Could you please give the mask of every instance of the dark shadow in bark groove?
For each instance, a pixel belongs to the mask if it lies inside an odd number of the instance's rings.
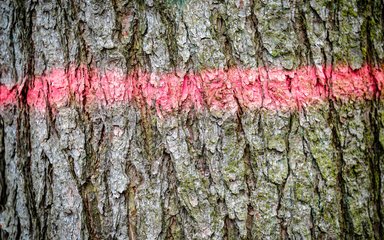
[[[5,177],[6,172],[5,171],[6,167],[5,154],[5,144],[4,139],[5,135],[4,130],[4,122],[2,117],[0,115],[0,212],[2,212],[5,206],[7,199],[7,194],[6,196],[7,191],[7,187]]]
[[[348,192],[345,180],[343,177],[343,171],[345,164],[343,157],[343,152],[340,138],[339,121],[340,118],[336,109],[335,108],[333,100],[328,101],[330,104],[329,123],[332,128],[332,141],[334,146],[336,150],[336,154],[335,159],[337,160],[338,172],[337,178],[338,186],[340,190],[341,194],[340,203],[340,209],[342,214],[340,219],[340,223],[342,238],[349,239],[353,239],[354,235],[352,218],[350,212],[348,202]]]

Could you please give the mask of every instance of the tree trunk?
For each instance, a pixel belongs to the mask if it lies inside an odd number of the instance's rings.
[[[104,0],[69,0],[38,1],[4,0],[0,5],[0,239],[382,239],[384,235],[384,108],[381,94],[384,84],[384,4],[382,0],[319,1],[297,0],[228,0],[173,0]]]

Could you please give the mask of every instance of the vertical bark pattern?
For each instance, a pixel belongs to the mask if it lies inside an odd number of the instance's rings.
[[[235,113],[206,108],[199,112],[177,112],[161,117],[154,108],[142,103],[85,106],[87,99],[78,104],[71,100],[64,106],[57,107],[48,102],[45,111],[38,111],[27,104],[28,90],[35,85],[34,78],[56,68],[68,69],[74,66],[100,69],[100,72],[119,68],[124,75],[138,69],[149,72],[197,72],[204,69],[237,67],[246,68],[267,67],[290,70],[303,66],[315,66],[321,75],[323,66],[347,65],[353,72],[367,64],[372,68],[382,68],[384,56],[384,3],[380,0],[321,0],[317,1],[297,0],[232,0],[228,1],[210,0],[159,1],[147,0],[92,0],[14,1],[0,1],[0,84],[10,89],[17,86],[17,105],[0,105],[0,239],[381,239],[384,235],[384,109],[380,94],[380,83],[371,72],[375,85],[374,96],[361,99],[331,98],[338,94],[331,76],[324,84],[329,100],[315,106],[305,106],[297,112],[280,109],[250,111],[239,106]]]

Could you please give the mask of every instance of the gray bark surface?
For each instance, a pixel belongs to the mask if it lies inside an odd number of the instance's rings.
[[[374,67],[384,63],[384,1],[271,0],[207,1],[200,0],[170,1],[69,0],[35,1],[0,1],[0,83],[7,86],[22,85],[17,105],[3,107],[0,112],[0,239],[382,239],[384,235],[384,108],[379,96],[371,100],[361,101],[330,100],[316,107],[308,107],[296,112],[277,110],[242,111],[235,115],[215,115],[205,110],[200,115],[193,112],[168,115],[166,121],[157,117],[155,109],[141,108],[133,104],[87,108],[73,104],[43,113],[28,107],[26,97],[35,75],[41,75],[50,69],[83,64],[101,69],[119,68],[128,73],[133,69],[140,68],[149,71],[171,72],[176,70],[197,71],[207,68],[227,68],[233,66],[252,68],[263,66],[291,69],[301,66],[347,64],[356,70],[368,62]]]

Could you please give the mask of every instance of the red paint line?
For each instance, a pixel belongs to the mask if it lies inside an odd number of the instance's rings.
[[[119,69],[101,71],[97,69],[88,69],[84,67],[72,67],[66,70],[62,69],[54,69],[42,76],[35,76],[33,83],[29,86],[27,96],[27,104],[38,111],[44,111],[48,102],[51,107],[58,108],[66,105],[73,100],[86,106],[97,105],[108,105],[135,102],[142,106],[155,107],[159,114],[182,110],[207,108],[211,111],[229,111],[235,113],[239,106],[244,109],[254,110],[259,108],[272,109],[299,109],[303,107],[320,103],[330,98],[346,100],[367,99],[372,99],[374,94],[382,91],[384,83],[384,68],[373,68],[366,65],[356,71],[342,65],[335,68],[329,67],[304,67],[291,71],[267,68],[250,69],[232,68],[228,70],[216,69],[205,70],[198,73],[190,73],[184,74],[180,72],[168,73],[150,73],[138,70],[127,75]],[[10,87],[0,85],[0,107],[15,104],[21,86],[14,85]]]

